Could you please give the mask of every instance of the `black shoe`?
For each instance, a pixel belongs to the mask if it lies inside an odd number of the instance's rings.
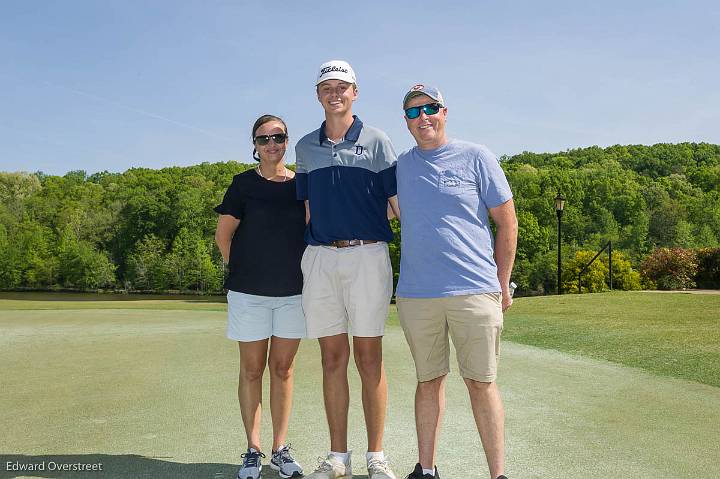
[[[497,479],[509,479],[504,475],[500,475],[502,476],[498,476]]]
[[[438,474],[437,466],[435,466],[435,476],[428,474],[423,474],[423,469],[421,465],[417,463],[413,472],[406,477],[406,479],[440,479],[439,472]]]

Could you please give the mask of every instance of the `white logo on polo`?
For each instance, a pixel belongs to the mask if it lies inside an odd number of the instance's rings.
[[[348,70],[344,68],[336,66],[329,66],[322,69],[321,70],[320,74],[323,75],[330,72],[337,72],[348,73]]]
[[[423,84],[417,84],[411,88],[411,91],[417,91],[421,90],[425,88]]]

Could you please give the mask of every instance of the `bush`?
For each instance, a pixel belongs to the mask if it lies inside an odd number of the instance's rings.
[[[562,276],[563,282],[563,290],[567,293],[578,293],[578,275],[582,268],[595,256],[596,252],[585,250],[575,252],[575,257],[563,266]],[[603,262],[598,257],[585,271],[582,275],[582,290],[586,292],[600,292],[607,289],[608,270],[607,261]]]
[[[522,269],[518,271],[518,292],[520,295],[549,294],[556,292],[557,272],[557,251],[551,250],[539,255],[531,262],[529,261],[520,263]],[[565,253],[563,255],[563,265],[568,259]],[[522,283],[527,281],[527,285]]]
[[[678,248],[658,248],[645,259],[641,266],[641,273],[656,284],[659,289],[667,290],[692,288],[696,286],[695,280],[698,270],[698,257],[694,250]]]
[[[393,219],[390,223],[394,236],[393,240],[389,243],[388,242],[389,255],[391,262],[393,274],[393,291],[396,291],[399,278],[400,266],[400,254],[401,238],[400,223],[398,219]]]
[[[641,276],[639,272],[632,269],[631,263],[621,251],[613,250],[612,261],[613,283],[613,288],[620,290],[638,290],[642,289]],[[600,255],[603,257],[600,259],[607,268],[609,260],[607,255]],[[609,268],[608,270],[608,276],[605,281],[609,284]]]
[[[613,250],[612,264],[613,268],[613,289],[620,290],[637,290],[642,289],[640,273],[632,269],[631,263],[621,251]],[[601,292],[609,289],[609,258],[607,253],[603,252],[589,267],[582,275],[582,292]],[[563,288],[566,293],[578,293],[578,273],[595,255],[597,251],[581,250],[575,253],[575,257],[569,261],[563,267]]]
[[[697,288],[720,289],[720,248],[705,248],[697,250],[698,270],[696,277]]]

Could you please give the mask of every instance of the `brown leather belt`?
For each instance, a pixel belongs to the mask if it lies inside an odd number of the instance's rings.
[[[378,240],[360,240],[355,239],[351,240],[336,240],[329,243],[329,245],[338,248],[343,248],[347,247],[378,243]]]

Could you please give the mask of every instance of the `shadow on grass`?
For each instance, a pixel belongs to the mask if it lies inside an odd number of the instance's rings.
[[[235,478],[238,466],[234,464],[206,463],[192,463],[188,464],[169,461],[165,458],[156,458],[130,454],[124,455],[94,454],[85,455],[44,455],[40,456],[20,455],[0,455],[0,479],[8,479],[22,477],[33,477],[67,479],[77,479],[95,477],[122,479],[141,478]],[[70,468],[77,464],[84,465],[99,465],[103,470],[95,471],[57,470],[61,467]],[[260,477],[277,477],[269,468]],[[31,465],[35,469],[41,468],[41,470],[28,470]]]
[[[130,454],[122,455],[98,454],[86,454],[84,455],[0,455],[0,479],[10,479],[22,477],[33,477],[55,479],[80,479],[96,477],[119,479],[153,478],[192,479],[235,479],[239,465],[235,464],[215,463],[181,463],[169,461],[167,457],[148,457]],[[278,473],[265,464],[260,478],[266,479],[279,477]],[[71,469],[76,465],[89,466],[98,465],[102,470],[58,470],[62,469]],[[367,479],[368,475],[352,475],[357,479]]]

